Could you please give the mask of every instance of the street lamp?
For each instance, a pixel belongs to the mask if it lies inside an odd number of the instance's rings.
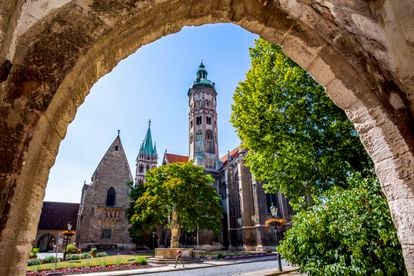
[[[273,205],[273,202],[272,205],[271,204],[270,209],[272,217],[277,217],[278,209],[277,207]]]
[[[276,218],[278,213],[278,209],[277,207],[273,205],[273,202],[272,205],[271,204],[270,209],[272,217]],[[278,265],[279,271],[282,271],[281,256],[278,250],[277,253]],[[278,228],[277,223],[275,227],[274,226],[275,231],[276,243],[277,247],[279,245],[278,232]]]
[[[64,251],[63,260],[66,260],[66,252],[68,243],[71,236],[74,235],[73,231],[71,231],[72,227],[72,224],[69,222],[67,225],[67,230],[64,231],[63,234],[65,236],[65,240]]]

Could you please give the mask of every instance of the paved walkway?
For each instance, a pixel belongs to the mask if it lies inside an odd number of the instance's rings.
[[[248,259],[234,260],[212,260],[206,261],[202,263],[195,263],[185,264],[184,268],[180,265],[175,268],[173,264],[167,265],[153,265],[149,268],[135,269],[131,270],[115,271],[95,273],[81,274],[71,274],[77,276],[106,276],[135,275],[146,274],[168,272],[172,271],[189,270],[212,267],[233,265],[245,263],[261,262],[266,261],[276,261],[276,256],[267,256],[263,257],[257,257]],[[261,275],[266,275],[270,274],[277,273],[277,269],[267,269],[266,271],[254,272],[254,274],[241,274],[246,276]],[[286,267],[286,272],[291,271],[293,268],[288,269],[287,264],[282,260],[283,267]]]

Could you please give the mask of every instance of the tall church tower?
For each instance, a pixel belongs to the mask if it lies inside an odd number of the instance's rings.
[[[151,127],[151,122],[149,119],[148,127],[145,138],[140,148],[138,155],[136,159],[136,170],[135,185],[142,184],[145,180],[145,175],[147,171],[157,166],[158,154],[157,156],[156,143],[152,144],[152,139],[150,125]]]
[[[216,99],[217,93],[215,89],[215,83],[206,78],[208,74],[202,61],[196,75],[196,79],[188,92],[189,102],[189,157],[195,164],[203,167],[207,170],[217,171],[219,166],[218,161],[218,137],[216,104]]]

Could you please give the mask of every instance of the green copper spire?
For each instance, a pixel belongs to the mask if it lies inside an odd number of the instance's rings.
[[[152,138],[150,126],[151,126],[151,120],[149,120],[148,125],[148,127],[145,138],[142,144],[141,145],[139,152],[139,155],[143,156],[156,157],[157,157],[156,145],[152,143]]]

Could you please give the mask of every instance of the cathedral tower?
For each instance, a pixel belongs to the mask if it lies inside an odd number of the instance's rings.
[[[150,125],[151,127],[151,121],[149,121],[147,132],[144,140],[140,148],[138,155],[136,159],[136,171],[135,184],[137,185],[142,184],[145,180],[145,175],[147,171],[157,166],[157,161],[158,157],[155,142],[153,145],[152,140]]]
[[[189,102],[189,157],[195,164],[203,167],[207,170],[217,170],[219,165],[218,162],[218,139],[216,103],[216,99],[217,93],[215,89],[215,83],[206,78],[208,74],[202,61],[196,75],[196,79],[188,92]]]

